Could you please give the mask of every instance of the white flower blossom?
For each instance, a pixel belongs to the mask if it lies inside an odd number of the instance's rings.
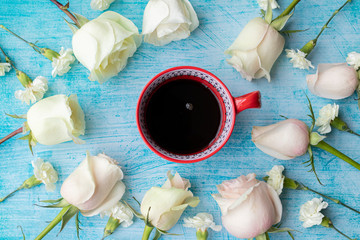
[[[269,177],[267,181],[267,182],[270,186],[274,188],[274,189],[277,193],[279,196],[282,192],[283,186],[285,178],[285,176],[281,173],[284,171],[284,167],[281,165],[275,165],[267,174]]]
[[[276,0],[259,0],[257,1],[261,9],[265,10],[265,11],[267,10],[268,2],[269,1],[271,5],[272,10],[273,9],[278,8],[280,7]]]
[[[35,80],[26,87],[25,90],[19,90],[15,92],[15,97],[23,102],[24,102],[29,105],[43,98],[44,94],[48,89],[48,84],[47,86],[48,81],[45,77],[39,76],[38,75]]]
[[[61,76],[68,72],[71,69],[70,64],[72,64],[75,60],[75,56],[74,58],[72,49],[63,50],[65,49],[62,47],[59,53],[60,55],[59,57],[55,58],[52,59],[52,65],[53,69],[52,74],[53,77],[56,77],[56,75]]]
[[[349,53],[347,58],[346,59],[346,60],[349,65],[353,66],[355,70],[358,70],[360,66],[360,53],[354,52],[350,52],[352,53]]]
[[[325,202],[324,202],[322,198],[313,198],[312,200],[307,202],[301,206],[299,219],[304,222],[303,225],[304,228],[308,228],[313,226],[316,225],[320,225],[324,216],[321,212],[321,210],[327,208],[329,203]]]
[[[11,68],[11,65],[8,63],[0,63],[0,76],[4,76],[6,72],[9,72]]]
[[[37,179],[43,183],[44,183],[47,191],[54,191],[56,187],[55,184],[58,180],[58,174],[57,172],[49,162],[44,162],[43,159],[39,158],[35,161],[32,161],[32,165],[34,169],[34,174],[36,178]]]
[[[116,0],[92,0],[90,4],[91,8],[94,10],[104,11],[105,10],[109,8],[111,3],[112,3]]]
[[[287,49],[285,50],[287,54],[286,55],[287,58],[290,58],[290,63],[292,63],[294,68],[305,69],[309,70],[309,67],[314,68],[314,67],[311,62],[307,59],[306,58],[306,54],[298,49],[296,53],[296,51],[292,49]]]
[[[216,225],[214,221],[213,222],[213,217],[211,214],[207,213],[198,213],[197,215],[191,218],[184,218],[185,225],[184,223],[183,225],[184,227],[193,228],[200,230],[203,232],[204,232],[209,228],[213,229],[215,231],[221,231],[222,227],[221,225]]]
[[[107,216],[111,216],[116,219],[118,219],[121,224],[122,227],[128,227],[133,224],[133,214],[131,210],[121,202],[118,202],[117,204],[110,209],[102,212],[100,214],[101,217]]]
[[[319,112],[319,116],[316,120],[316,121],[315,125],[319,127],[318,132],[322,133],[320,134],[325,134],[331,132],[331,124],[330,126],[331,121],[338,117],[339,109],[339,105],[338,105],[334,103],[333,105],[329,104],[323,107]]]

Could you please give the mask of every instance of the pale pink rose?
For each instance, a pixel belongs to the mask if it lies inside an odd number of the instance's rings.
[[[241,176],[236,179],[225,181],[222,184],[218,185],[219,194],[214,194],[212,195],[221,209],[222,215],[222,223],[223,225],[229,233],[238,238],[253,238],[267,231],[271,226],[280,222],[282,215],[282,205],[278,195],[274,189],[263,181],[258,181],[255,174],[253,173],[246,176]]]
[[[356,71],[353,66],[349,66],[345,63],[337,63],[335,64],[319,64],[318,69],[316,74],[308,75],[306,77],[309,90],[314,94],[321,97],[331,99],[342,99],[351,96],[355,91],[359,83],[358,76]]]
[[[299,120],[295,119],[289,119],[267,126],[254,126],[252,130],[252,140],[259,149],[265,153],[271,156],[279,159],[286,160],[292,159],[296,157],[304,155],[307,151],[309,144],[309,131],[307,125],[303,122]]]

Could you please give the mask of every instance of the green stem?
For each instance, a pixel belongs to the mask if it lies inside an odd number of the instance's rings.
[[[69,205],[65,207],[64,207],[60,212],[49,224],[34,240],[40,240],[48,234],[62,219],[63,217],[72,206],[73,205]]]
[[[14,131],[5,137],[1,139],[0,140],[0,144],[1,144],[11,138],[18,134],[23,132],[23,127],[20,128]]]
[[[208,232],[206,229],[204,232],[200,229],[198,230],[197,230],[196,234],[197,240],[206,240],[208,237]]]
[[[1,28],[7,31],[19,39],[23,41],[33,48],[35,51],[41,54],[41,52],[40,47],[39,47],[33,43],[30,42],[21,37],[12,31],[7,28],[3,25],[0,25],[0,29]]]
[[[21,186],[20,187],[10,193],[4,197],[2,198],[0,198],[0,202],[2,202],[11,196],[16,192],[24,188]]]
[[[334,229],[335,230],[343,236],[350,240],[354,240],[348,236],[335,227],[331,222],[330,224],[330,228]]]
[[[289,14],[301,0],[293,0],[293,1],[279,16],[275,19],[278,19]]]
[[[142,240],[148,240],[151,233],[154,228],[155,227],[151,227],[147,225],[145,225],[144,231],[143,233]]]
[[[338,199],[333,198],[321,193],[314,190],[302,184],[301,184],[302,186],[300,188],[301,190],[310,191],[323,197],[332,201],[337,204],[341,205],[359,214],[360,214],[360,211],[357,210],[343,203]]]
[[[78,28],[81,28],[81,26],[78,21],[76,17],[68,10],[69,6],[69,2],[65,5],[63,5],[56,0],[49,0],[53,3],[62,11],[71,19]]]
[[[156,229],[155,235],[153,239],[153,240],[157,240],[161,238],[160,237],[163,235],[158,231]]]
[[[333,12],[332,16],[331,16],[322,28],[321,30],[315,39],[316,40],[318,39],[323,32],[328,26],[328,25],[335,16],[350,2],[351,2],[351,0],[347,0],[340,8]]]
[[[344,154],[331,146],[325,142],[323,140],[316,145],[313,146],[324,150],[343,160],[357,169],[360,170],[360,164]]]
[[[1,51],[5,57],[6,62],[11,64],[12,68],[13,67],[17,72],[18,70],[10,59],[4,51],[0,45],[0,49]]]

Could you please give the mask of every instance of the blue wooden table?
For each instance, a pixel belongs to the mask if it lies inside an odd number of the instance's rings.
[[[41,75],[49,78],[49,90],[45,96],[57,94],[77,94],[85,113],[87,126],[84,145],[76,145],[70,142],[52,146],[36,146],[33,157],[24,141],[13,139],[0,146],[0,196],[4,195],[17,187],[32,174],[31,161],[39,157],[51,162],[59,172],[60,180],[54,193],[47,193],[43,185],[29,190],[23,190],[5,202],[0,204],[0,239],[21,239],[21,233],[17,226],[21,224],[28,239],[33,239],[57,213],[58,209],[44,209],[33,205],[42,199],[58,199],[61,183],[84,158],[87,149],[94,155],[103,152],[118,160],[124,172],[127,189],[124,199],[133,203],[132,196],[140,200],[150,187],[164,183],[168,169],[177,171],[184,177],[190,179],[193,193],[201,198],[201,202],[197,208],[188,208],[182,216],[192,216],[199,212],[209,212],[214,215],[216,222],[220,224],[220,210],[210,194],[217,192],[216,185],[225,180],[254,172],[261,178],[275,164],[283,164],[286,168],[286,175],[318,190],[338,198],[349,205],[360,208],[360,172],[336,157],[315,149],[316,167],[319,175],[325,186],[320,186],[302,163],[308,159],[308,155],[289,161],[275,160],[258,150],[251,141],[251,128],[255,125],[266,125],[281,120],[280,114],[303,120],[310,124],[304,91],[309,94],[316,112],[324,105],[333,102],[313,96],[307,89],[305,77],[308,72],[292,68],[283,52],[272,71],[273,82],[269,83],[264,79],[247,82],[225,60],[224,50],[231,44],[245,24],[251,19],[259,15],[259,9],[255,0],[246,1],[228,0],[191,0],[200,20],[200,25],[188,39],[172,43],[163,47],[142,44],[123,72],[102,85],[88,80],[88,71],[79,64],[75,64],[69,73],[62,77],[51,78],[51,63],[27,46],[4,31],[0,31],[0,44],[21,69],[27,72],[32,78]],[[139,135],[135,120],[136,103],[141,90],[152,77],[161,71],[179,65],[191,65],[207,69],[223,80],[235,97],[257,89],[262,92],[263,108],[248,110],[237,117],[234,132],[225,147],[213,157],[202,162],[186,165],[169,162],[157,156],[146,147]],[[30,41],[38,41],[39,45],[59,51],[61,46],[70,47],[72,34],[63,20],[64,15],[50,1],[12,0],[2,0],[0,7],[0,23],[7,26]],[[360,1],[355,0],[339,13],[321,38],[310,57],[314,65],[325,62],[345,62],[347,53],[360,50],[360,17]],[[286,48],[298,48],[314,37],[331,14],[345,0],[323,1],[302,0],[296,10],[286,29],[310,29],[286,39]],[[284,209],[282,225],[301,231],[294,233],[296,239],[342,239],[335,231],[318,226],[305,230],[298,219],[300,205],[316,196],[310,193],[291,190],[285,190],[281,196]],[[0,78],[0,136],[4,136],[21,126],[22,122],[5,116],[4,112],[22,114],[29,108],[14,97],[14,91],[22,88],[13,71],[5,77]],[[324,211],[337,227],[354,238],[359,237],[360,216],[331,202],[328,209]],[[109,8],[130,19],[141,29],[143,12],[147,1],[133,0],[118,0]],[[359,162],[359,137],[334,130],[326,140]],[[338,101],[341,116],[353,130],[360,132],[360,113],[354,96]],[[81,217],[82,226],[81,239],[100,239],[107,220],[97,216],[90,218]],[[137,219],[132,227],[119,229],[108,239],[141,239],[144,223]],[[70,9],[91,19],[101,14],[90,9],[90,0],[77,1],[72,0]],[[195,230],[186,228],[179,224],[170,231],[185,235],[164,237],[164,239],[195,239]],[[75,226],[72,220],[57,239],[76,239]],[[210,231],[210,239],[236,239],[223,230],[217,233]],[[286,233],[272,235],[272,239],[290,239]],[[45,239],[55,239],[59,228],[55,228]],[[291,0],[278,0],[283,10]]]

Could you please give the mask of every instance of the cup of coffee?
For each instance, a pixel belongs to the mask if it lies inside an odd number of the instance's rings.
[[[236,115],[242,111],[249,108],[261,108],[260,91],[252,92],[242,96],[233,98],[226,86],[213,74],[205,70],[196,67],[186,66],[182,66],[169,69],[162,72],[155,76],[144,88],[139,98],[136,114],[137,125],[141,136],[148,147],[154,152],[165,159],[176,162],[185,163],[190,163],[200,161],[210,157],[220,150],[225,144],[230,137],[234,127]]]

